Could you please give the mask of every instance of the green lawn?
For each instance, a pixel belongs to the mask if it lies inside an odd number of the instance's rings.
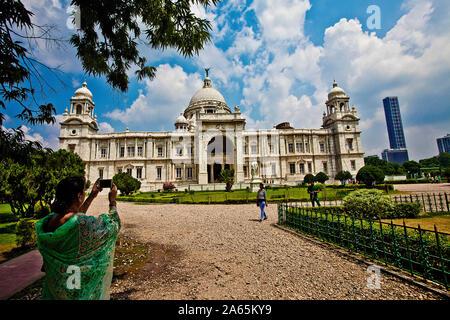
[[[245,190],[233,190],[232,192],[218,191],[196,191],[192,193],[186,192],[143,192],[130,196],[119,196],[118,200],[141,202],[170,203],[215,203],[238,202],[242,203],[249,202],[254,202],[256,198],[256,192],[251,193]],[[285,200],[309,200],[309,195],[306,187],[293,187],[289,188],[267,189],[267,198],[268,202],[275,201],[277,202]],[[339,200],[354,190],[346,188],[339,189],[333,188],[328,188],[319,193],[319,199],[323,201],[325,198],[330,201]]]
[[[411,219],[404,219],[406,225],[417,228],[419,224],[422,229],[434,231],[434,226],[436,225],[438,231],[441,232],[450,233],[450,213],[445,215],[438,215],[427,217],[422,217]],[[394,219],[393,222],[395,224],[403,224],[403,219]],[[388,222],[392,220],[387,220],[382,220]]]

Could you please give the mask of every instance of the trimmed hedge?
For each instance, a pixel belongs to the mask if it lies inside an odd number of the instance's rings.
[[[394,205],[394,211],[391,213],[382,215],[382,216],[378,218],[384,219],[388,219],[411,218],[417,218],[422,210],[422,206],[418,203],[399,203]],[[320,207],[307,208],[312,211],[315,212],[326,212],[334,214],[345,214],[351,217],[351,214],[347,213],[344,206],[335,206],[331,207],[324,206]]]
[[[384,182],[387,184],[391,184],[389,185],[396,184],[410,184],[425,183],[429,183],[433,182],[429,179],[427,178],[423,179],[417,179],[399,180],[388,180]]]
[[[419,203],[414,203],[399,203],[395,204],[395,208],[392,217],[388,217],[393,219],[400,218],[414,218],[418,217],[422,210],[422,205]]]

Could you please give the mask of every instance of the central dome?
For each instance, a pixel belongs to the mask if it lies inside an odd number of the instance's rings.
[[[191,99],[189,105],[192,105],[199,102],[204,101],[218,101],[223,103],[227,103],[226,102],[224,98],[220,92],[214,88],[210,87],[203,87],[196,92]]]
[[[184,112],[185,119],[191,119],[195,114],[200,113],[232,113],[226,102],[223,96],[219,91],[212,87],[211,81],[208,75],[204,80],[204,84],[202,88],[196,91],[190,100],[189,105]]]

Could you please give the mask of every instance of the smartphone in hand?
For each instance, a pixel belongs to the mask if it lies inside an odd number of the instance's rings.
[[[112,179],[101,179],[99,182],[99,187],[102,188],[111,188],[112,186]]]

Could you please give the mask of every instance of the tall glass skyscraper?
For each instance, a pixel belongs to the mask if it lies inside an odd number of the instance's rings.
[[[450,153],[450,134],[448,134],[444,137],[440,138],[437,139],[437,142],[439,153],[444,152]]]
[[[383,101],[388,132],[390,144],[390,149],[397,149],[406,148],[406,144],[405,139],[400,112],[398,98],[396,97],[386,97]]]
[[[397,97],[386,97],[383,101],[384,108],[389,139],[390,145],[390,149],[384,150],[382,154],[382,158],[387,161],[401,164],[404,162],[409,160],[408,152],[406,148],[406,143],[402,123],[398,99]]]

